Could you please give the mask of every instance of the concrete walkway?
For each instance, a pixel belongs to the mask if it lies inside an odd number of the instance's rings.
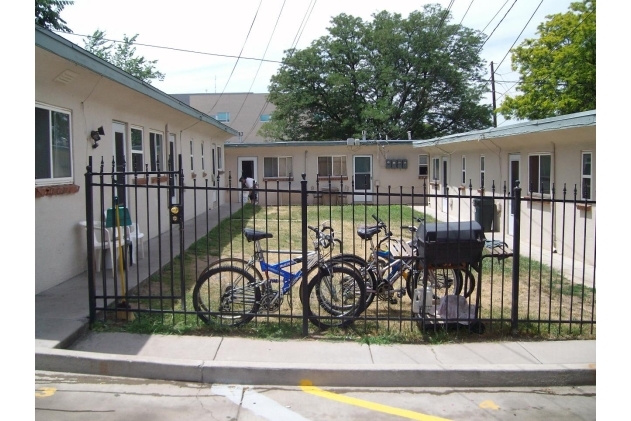
[[[472,387],[596,385],[596,341],[501,342],[433,345],[369,345],[352,342],[336,342],[312,339],[279,341],[226,337],[175,336],[93,332],[89,330],[88,285],[87,272],[35,296],[35,370],[213,383],[260,385],[297,385],[306,379],[319,386],[394,387]],[[218,215],[227,215],[239,208],[240,204],[230,204],[195,220],[188,221],[184,227],[185,248],[218,223]],[[147,257],[133,266],[137,279],[144,279],[157,268],[159,252],[167,253],[168,247],[158,248],[159,239],[152,239],[146,246]],[[151,270],[147,261],[154,262],[155,269]]]

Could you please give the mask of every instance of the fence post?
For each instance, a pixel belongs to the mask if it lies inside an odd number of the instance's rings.
[[[182,162],[182,155],[178,153],[178,185],[179,189],[178,194],[178,203],[180,207],[181,218],[179,225],[179,237],[180,259],[180,274],[181,294],[182,306],[185,313],[186,311],[186,298],[185,275],[184,271],[185,267],[184,263],[185,257],[184,234],[184,176]],[[193,211],[193,218],[197,217]],[[195,189],[192,194],[196,195]]]
[[[302,332],[305,337],[308,335],[308,319],[305,310],[306,304],[308,300],[308,285],[307,272],[308,268],[307,253],[307,240],[308,236],[307,231],[307,187],[306,174],[302,172],[301,189],[301,197],[302,237],[302,273],[303,275],[301,281],[301,297],[303,305]]]
[[[513,236],[512,289],[511,320],[511,330],[513,335],[518,334],[518,312],[519,290],[519,275],[520,269],[519,265],[520,259],[520,238],[521,196],[521,191],[520,182],[516,180],[516,185],[513,191],[513,215],[514,213]]]
[[[89,316],[90,326],[94,323],[96,315],[96,309],[94,269],[94,224],[93,209],[92,160],[92,156],[89,156],[88,166],[86,168],[85,178],[86,198],[87,250],[88,274],[89,309]],[[102,249],[101,253],[103,260],[106,251]]]

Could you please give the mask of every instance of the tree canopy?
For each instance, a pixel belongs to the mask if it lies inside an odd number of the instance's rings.
[[[491,125],[491,106],[479,104],[490,87],[483,78],[485,64],[478,55],[485,37],[481,32],[456,24],[450,24],[451,14],[439,5],[425,5],[423,10],[410,13],[407,19],[385,11],[373,15],[370,22],[343,13],[332,18],[329,34],[316,40],[305,50],[288,49],[276,75],[272,76],[268,99],[276,107],[269,122],[258,132],[270,140],[329,140],[361,137],[363,130],[370,139],[407,139],[409,131],[415,140],[488,127]]]
[[[88,41],[84,41],[84,48],[88,51],[109,62],[120,68],[130,74],[148,83],[155,79],[160,81],[164,80],[165,75],[157,70],[155,66],[158,60],[148,61],[142,56],[135,56],[137,49],[133,46],[139,34],[137,34],[130,38],[125,35],[122,43],[116,43],[106,40],[104,31],[97,29],[89,39]]]
[[[61,11],[63,10],[65,6],[74,4],[74,1],[66,0],[35,0],[35,23],[39,25],[47,28],[69,33],[72,33],[72,30],[66,26],[66,22],[60,16]]]
[[[596,0],[584,0],[571,4],[567,13],[546,16],[547,20],[539,25],[537,30],[538,38],[526,40],[512,52],[512,69],[521,73],[517,90],[522,93],[513,97],[507,96],[497,111],[508,119],[539,119],[596,109]]]

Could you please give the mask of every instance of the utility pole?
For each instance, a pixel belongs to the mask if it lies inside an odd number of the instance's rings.
[[[497,117],[495,112],[496,108],[495,88],[494,77],[494,68],[492,60],[491,63],[491,75],[492,91],[492,95],[493,115],[493,123],[494,127],[497,127]]]

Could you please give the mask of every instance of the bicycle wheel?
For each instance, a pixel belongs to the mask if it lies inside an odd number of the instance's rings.
[[[339,265],[335,265],[322,268],[316,268],[318,272],[308,285],[308,301],[303,306],[311,322],[320,329],[327,329],[333,327],[345,327],[351,324],[365,309],[365,285],[361,277],[352,269]]]
[[[378,283],[378,279],[375,273],[374,266],[361,257],[353,254],[340,254],[332,257],[331,262],[335,264],[341,264],[352,268],[357,271],[364,281],[366,288],[366,302],[365,307],[368,308],[373,301],[376,295]]]
[[[209,325],[213,321],[223,325],[238,326],[245,324],[252,319],[259,309],[261,294],[260,290],[253,276],[240,267],[218,265],[213,268],[202,273],[196,283],[193,293],[193,304],[199,318]]]
[[[428,281],[432,286],[434,290],[434,298],[439,299],[446,295],[460,295],[463,288],[463,278],[462,273],[459,269],[443,268],[439,268],[437,269],[432,269],[428,271]],[[414,290],[423,283],[423,269],[421,268],[414,279],[408,278],[406,285],[407,295],[413,300],[414,294]]]

